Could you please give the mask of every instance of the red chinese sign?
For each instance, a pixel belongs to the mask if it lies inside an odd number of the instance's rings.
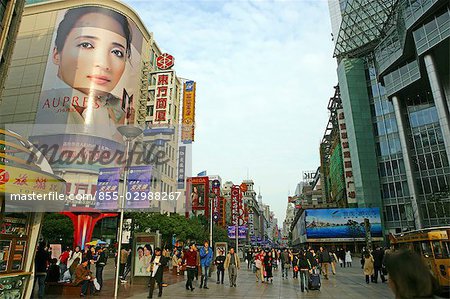
[[[165,53],[157,57],[156,64],[159,70],[165,70],[169,69],[174,66],[174,58],[172,55]]]
[[[231,187],[231,211],[232,215],[231,219],[233,224],[237,224],[236,223],[238,220],[239,214],[240,196],[240,190],[239,186],[235,185]]]
[[[164,124],[168,124],[169,122],[168,118],[169,118],[169,105],[171,93],[171,89],[170,87],[172,83],[173,75],[170,71],[169,73],[156,73],[157,78],[156,82],[157,84],[155,90],[155,100],[153,120],[153,124],[159,125]]]

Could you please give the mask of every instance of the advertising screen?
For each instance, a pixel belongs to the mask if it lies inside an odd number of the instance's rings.
[[[349,208],[345,209],[317,209],[305,210],[305,218],[307,241],[365,241],[365,219],[369,219],[371,235],[374,240],[381,239],[382,237],[382,229],[379,208]]]
[[[131,19],[112,9],[95,6],[83,6],[59,11],[57,16],[40,95],[32,141],[38,146],[56,147],[56,157],[63,155],[65,159],[48,158],[54,168],[71,169],[75,168],[96,171],[103,167],[113,166],[118,163],[113,160],[107,165],[85,162],[90,155],[102,156],[102,151],[113,152],[123,148],[123,138],[116,128],[121,125],[133,123],[135,102],[139,97],[140,73],[143,36]],[[81,152],[74,163],[67,163],[67,159]]]

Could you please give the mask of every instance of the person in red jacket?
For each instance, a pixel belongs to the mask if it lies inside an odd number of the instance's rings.
[[[59,260],[60,264],[59,263],[60,271],[60,280],[63,280],[63,277],[64,273],[67,269],[67,265],[70,255],[70,248],[68,247],[66,247],[65,251],[59,256]]]
[[[184,265],[185,263],[187,271],[187,276],[186,289],[189,290],[189,288],[192,292],[194,289],[192,285],[192,282],[194,278],[196,269],[198,264],[197,257],[197,252],[194,248],[195,244],[190,244],[190,249],[186,252],[184,257],[185,259]]]

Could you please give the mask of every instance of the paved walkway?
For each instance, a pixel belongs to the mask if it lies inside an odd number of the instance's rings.
[[[254,275],[251,270],[241,269],[238,274],[237,284],[237,288],[229,288],[227,272],[225,278],[224,285],[216,285],[216,273],[213,274],[208,284],[208,290],[198,288],[200,281],[194,281],[195,290],[192,292],[185,289],[185,282],[186,276],[178,276],[165,272],[164,281],[170,284],[163,289],[163,298],[216,298],[220,299],[231,298],[243,298],[247,299],[266,298],[335,298],[350,299],[363,298],[367,299],[376,298],[394,298],[386,283],[371,284],[367,285],[360,266],[351,268],[337,268],[337,275],[332,275],[329,280],[322,279],[322,287],[320,291],[313,291],[302,293],[301,294],[299,280],[292,278],[292,273],[289,274],[290,278],[286,280],[281,280],[281,270],[274,270],[274,280],[272,284],[260,283],[256,283]],[[144,285],[131,285],[129,283],[120,285],[119,298],[145,298],[148,294],[148,288]],[[105,275],[106,280],[105,285],[100,295],[92,298],[106,298],[111,299],[113,296],[113,272],[110,268]],[[157,298],[157,289],[154,293],[154,298]],[[54,296],[47,296],[44,298],[58,298]]]

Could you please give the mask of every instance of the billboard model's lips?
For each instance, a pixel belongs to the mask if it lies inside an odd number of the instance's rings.
[[[112,81],[108,78],[110,77],[99,75],[89,75],[88,78],[95,83],[100,85],[104,85]]]

